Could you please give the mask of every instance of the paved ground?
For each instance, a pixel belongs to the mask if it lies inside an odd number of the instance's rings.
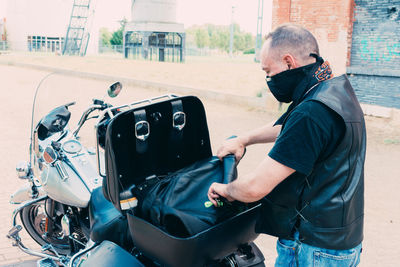
[[[233,94],[249,96],[256,96],[256,94],[265,88],[265,75],[261,69],[259,64],[254,62],[253,55],[249,55],[239,58],[217,57],[188,57],[184,64],[179,63],[146,61],[136,61],[123,59],[120,54],[104,56],[68,57],[55,56],[48,53],[41,54],[37,53],[18,53],[14,52],[0,57],[0,61],[9,61],[75,70],[86,72],[94,72],[107,75],[112,75],[129,78],[176,85],[224,92],[228,91]]]
[[[399,162],[400,156],[400,132],[399,123],[385,119],[367,118],[368,136],[368,149],[366,163],[366,178],[365,239],[361,266],[398,266],[400,256],[394,246],[400,238],[400,199],[399,188],[400,168]],[[2,115],[2,123],[0,127],[0,150],[3,156],[0,165],[3,170],[3,184],[0,188],[0,257],[0,266],[18,264],[35,259],[21,252],[4,237],[9,230],[11,213],[14,207],[7,203],[11,194],[24,183],[15,177],[15,164],[22,159],[27,159],[31,110],[31,105],[35,87],[46,72],[0,65],[0,111]],[[222,140],[233,134],[240,134],[248,129],[270,121],[277,117],[277,113],[262,112],[204,100],[205,107],[207,112],[210,132],[214,150]],[[47,83],[55,89],[59,88],[62,92],[59,96],[57,101],[49,101],[49,94],[42,97],[46,105],[51,106],[57,102],[66,103],[72,96],[80,102],[71,110],[75,115],[87,105],[91,97],[101,97],[110,82],[81,79],[63,76],[57,76],[50,79]],[[242,161],[239,167],[239,175],[251,171],[272,145],[260,145],[249,148],[247,155]],[[123,102],[141,99],[165,93],[146,89],[127,87],[115,101]],[[256,240],[266,258],[267,266],[272,266],[275,256],[275,238],[263,236]],[[27,244],[34,246],[33,242],[25,235],[23,239],[28,241]]]

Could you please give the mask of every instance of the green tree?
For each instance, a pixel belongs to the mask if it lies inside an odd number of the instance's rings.
[[[226,26],[222,26],[210,24],[206,24],[201,26],[194,26],[186,30],[187,40],[190,40],[195,45],[199,48],[208,47],[212,49],[218,49],[222,51],[229,52],[230,34],[230,25]],[[234,52],[243,52],[248,50],[254,48],[255,37],[249,33],[243,32],[238,24],[234,24],[234,47],[233,45]]]
[[[240,34],[234,34],[233,49],[234,52],[241,51],[243,51],[246,47],[245,48],[245,43],[244,36]]]
[[[230,36],[230,34],[229,27],[225,27],[221,29],[220,30],[218,34],[219,36],[217,43],[217,47],[221,50],[227,52],[229,52]]]
[[[123,43],[123,35],[126,23],[127,23],[127,19],[125,18],[123,18],[120,22],[120,28],[112,33],[112,36],[110,40],[110,44],[113,45],[122,45]]]
[[[209,45],[209,36],[207,30],[203,28],[198,28],[195,32],[195,42],[198,48],[203,48]]]
[[[213,49],[218,48],[219,37],[219,33],[218,28],[217,26],[211,24],[207,24],[206,26],[209,37],[209,47]]]
[[[244,36],[245,44],[245,48],[246,50],[250,48],[254,48],[255,44],[255,37],[249,33],[245,33]]]
[[[112,37],[112,34],[107,28],[103,27],[104,28],[100,28],[100,36],[101,44],[104,46],[108,46],[110,45],[110,41]]]
[[[111,45],[122,45],[123,43],[123,31],[119,29],[119,30],[116,31],[112,33],[112,37],[110,41]]]

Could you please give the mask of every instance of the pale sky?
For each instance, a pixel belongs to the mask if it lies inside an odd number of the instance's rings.
[[[232,4],[235,5],[234,14],[234,21],[239,24],[242,30],[256,34],[257,24],[258,0],[177,0],[177,21],[184,24],[186,28],[196,24],[199,25],[209,23],[220,25],[229,25],[231,21]],[[125,16],[129,21],[131,14],[131,0],[116,0],[112,1],[106,0],[97,0],[96,13],[96,21],[111,29],[119,28],[118,20]],[[270,26],[272,11],[272,0],[264,0],[263,34],[270,29],[271,25]]]
[[[177,19],[185,24],[185,28],[194,24],[202,25],[200,24],[210,23],[220,25],[229,25],[231,21],[232,8],[232,4],[235,6],[234,11],[234,21],[240,25],[241,29],[256,34],[257,28],[257,24],[258,0],[181,0],[177,0]],[[271,27],[270,23],[272,12],[272,0],[264,0],[263,31],[263,33]]]
[[[234,21],[239,24],[242,30],[255,34],[257,29],[257,22],[258,0],[177,0],[177,21],[184,24],[186,28],[196,24],[199,25],[209,23],[220,25],[229,25],[231,21],[232,4],[235,6],[234,13]],[[131,13],[131,0],[93,0],[96,6],[95,13],[95,24],[101,27],[108,27],[111,31],[119,27],[118,21],[124,17],[130,19]],[[262,31],[264,35],[270,28],[272,10],[272,0],[264,0],[264,15]],[[0,0],[0,18],[5,17],[6,4],[7,0]],[[30,0],[37,1],[37,4],[40,5],[41,0]],[[73,0],[65,0],[66,2],[70,1],[72,6]],[[19,0],[10,0],[14,2]]]

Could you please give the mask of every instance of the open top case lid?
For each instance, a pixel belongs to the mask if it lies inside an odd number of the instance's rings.
[[[114,205],[120,211],[127,209],[126,203],[133,199],[129,194],[135,186],[139,186],[150,177],[162,176],[180,169],[202,159],[208,158],[212,155],[205,112],[203,105],[197,97],[191,96],[177,97],[160,102],[153,103],[126,111],[119,114],[112,120],[107,129],[105,147],[106,178],[103,184],[104,194]]]

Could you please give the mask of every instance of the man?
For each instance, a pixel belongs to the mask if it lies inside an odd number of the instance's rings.
[[[216,199],[223,197],[230,201],[254,202],[261,200],[262,204],[260,218],[256,227],[256,231],[279,237],[277,244],[278,257],[274,266],[358,266],[363,236],[363,226],[364,190],[363,173],[366,145],[365,125],[362,112],[353,90],[346,76],[333,77],[329,64],[320,57],[317,41],[309,31],[299,26],[286,24],[277,28],[267,36],[261,52],[261,67],[266,72],[268,87],[278,101],[292,103],[285,114],[274,124],[267,125],[225,142],[216,154],[221,158],[228,154],[235,154],[237,161],[242,157],[245,147],[257,143],[275,142],[271,151],[253,172],[241,177],[229,184],[214,183],[209,187],[208,197],[216,206]]]

